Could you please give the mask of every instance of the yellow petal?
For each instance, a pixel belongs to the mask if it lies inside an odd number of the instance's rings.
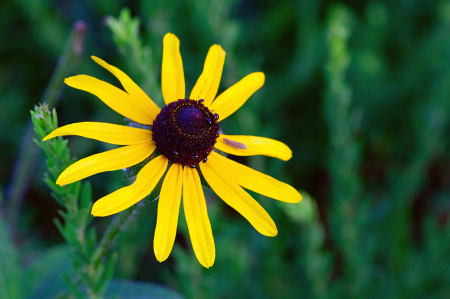
[[[159,199],[157,217],[157,221],[154,238],[154,252],[158,261],[161,262],[167,259],[173,247],[176,235],[178,220],[181,199],[182,185],[182,173],[183,169],[181,164],[175,163],[170,168],[165,177],[163,182]]]
[[[226,54],[220,45],[213,45],[210,49],[207,55],[205,62],[203,71],[193,89],[189,98],[195,100],[204,99],[204,105],[209,106],[214,99],[217,93],[219,86],[221,78]]]
[[[214,147],[222,151],[233,155],[244,156],[263,155],[277,158],[285,161],[289,160],[292,156],[292,152],[288,146],[281,142],[276,140],[263,137],[250,136],[238,135],[225,135],[221,134],[218,139]],[[243,143],[246,147],[245,149],[236,147],[231,145],[224,140],[224,138],[236,142]]]
[[[126,146],[87,157],[76,162],[63,171],[59,177],[56,183],[61,186],[69,184],[101,172],[112,171],[121,169],[135,165],[139,163],[151,155],[155,148],[155,142],[147,142],[139,144]]]
[[[128,76],[124,72],[117,68],[107,63],[101,59],[95,56],[91,56],[92,59],[101,66],[103,67],[113,74],[121,83],[124,88],[133,99],[141,108],[144,113],[153,121],[156,117],[160,110],[157,106],[139,86]]]
[[[245,191],[235,182],[219,175],[215,170],[214,165],[208,162],[204,163],[199,163],[202,173],[206,181],[220,198],[247,219],[257,231],[266,236],[275,236],[277,233],[276,225],[266,211]]]
[[[193,248],[197,258],[202,265],[207,268],[211,267],[214,263],[215,257],[215,248],[213,236],[210,223],[208,216],[206,203],[199,176],[196,169],[188,167],[184,167],[183,176],[183,206],[186,219]]]
[[[108,83],[86,75],[80,75],[71,77],[65,79],[65,83],[71,87],[89,92],[95,95],[111,108],[122,115],[142,124],[151,125],[153,121],[151,115],[146,114],[138,103],[128,94],[124,91]]]
[[[265,75],[261,72],[257,72],[248,75],[221,94],[217,98],[210,107],[210,110],[212,110],[219,115],[219,121],[223,120],[230,115],[240,108],[248,99],[253,93],[263,86],[265,79]]]
[[[163,40],[163,52],[162,69],[161,86],[164,99],[166,104],[185,98],[185,81],[182,60],[179,48],[180,46],[180,42],[176,36],[171,33],[167,33]]]
[[[296,203],[300,202],[302,198],[298,191],[291,186],[253,169],[231,160],[215,152],[211,152],[208,158],[208,160],[216,172],[220,176],[234,181],[241,186],[245,188],[263,195],[269,197],[285,202]]]
[[[135,182],[131,185],[120,189],[98,200],[94,205],[92,209],[92,215],[100,217],[108,216],[122,211],[135,204],[145,197],[150,194],[160,180],[167,168],[168,160],[164,156],[160,155],[144,166],[137,176]]]
[[[94,122],[82,122],[68,125],[58,128],[44,138],[43,141],[59,136],[71,135],[75,135],[93,139],[112,144],[121,145],[130,145],[143,143],[152,140],[152,132],[148,130],[111,124]]]

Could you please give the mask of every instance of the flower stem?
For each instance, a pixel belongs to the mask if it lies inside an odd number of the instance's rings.
[[[53,197],[64,209],[58,211],[64,221],[55,218],[55,224],[71,249],[71,258],[74,271],[72,275],[66,274],[64,280],[70,291],[77,298],[84,298],[101,299],[112,277],[117,259],[117,254],[108,250],[123,226],[130,217],[132,209],[121,214],[111,225],[102,239],[99,246],[96,245],[95,232],[89,225],[93,219],[90,213],[92,206],[92,193],[89,183],[79,181],[65,186],[59,186],[55,183],[60,174],[75,161],[70,156],[66,141],[59,137],[53,138],[45,142],[41,140],[51,132],[57,129],[57,118],[55,109],[50,113],[46,104],[42,104],[31,112],[33,125],[40,140],[34,140],[43,150],[47,157],[48,172],[45,174],[44,181],[51,188]]]
[[[100,241],[98,246],[92,257],[91,263],[95,265],[106,255],[110,248],[112,243],[114,242],[118,234],[124,227],[127,222],[131,217],[135,210],[137,205],[135,205],[122,212],[116,216],[104,234],[101,241]]]

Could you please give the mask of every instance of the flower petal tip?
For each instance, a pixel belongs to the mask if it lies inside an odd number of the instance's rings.
[[[277,236],[278,232],[277,228],[274,223],[273,226],[267,227],[264,229],[257,229],[258,232],[263,235],[267,237],[273,237]]]
[[[101,66],[105,68],[108,68],[109,65],[103,60],[102,59],[95,56],[91,56],[91,59],[95,61],[93,62],[95,62]]]
[[[286,201],[286,202],[291,203],[299,203],[301,202],[303,198],[301,194],[294,188],[291,189],[293,189],[292,196],[290,201]]]
[[[73,76],[65,78],[64,81],[65,84],[70,86],[73,87],[72,85],[73,85],[75,80],[76,80],[78,76],[81,76],[79,75],[77,76]]]
[[[282,156],[280,156],[280,159],[284,161],[288,161],[289,160],[293,157],[292,150],[289,149],[289,152]]]
[[[226,55],[226,51],[220,46],[222,45],[216,44],[211,47],[218,48],[216,49],[221,51],[220,55],[221,53],[221,56],[225,56]]]
[[[94,217],[105,217],[109,215],[105,215],[95,212],[91,212],[91,215]]]
[[[175,34],[168,32],[170,33],[166,33],[163,39],[164,41],[168,41],[170,39],[174,39],[174,40],[179,42],[179,40]]]
[[[61,186],[62,186],[66,184],[62,184],[62,180],[61,175],[60,175],[57,180],[56,183],[56,185]]]
[[[215,259],[215,254],[214,252],[213,256],[200,256],[196,255],[197,257],[198,262],[204,267],[208,269],[212,267],[214,265]]]
[[[277,228],[274,223],[273,227],[272,225],[267,231],[263,232],[265,233],[259,232],[266,236],[269,237],[273,237],[277,236],[278,232]]]
[[[198,260],[201,265],[205,268],[208,269],[212,267],[214,263],[214,260],[210,261]]]
[[[255,72],[254,74],[256,79],[258,79],[261,83],[261,87],[264,83],[265,81],[265,74],[262,72]]]
[[[163,262],[168,258],[168,256],[164,257],[164,255],[160,254],[156,252],[155,251],[155,256],[158,262],[162,263]]]
[[[97,201],[93,206],[91,210],[91,215],[95,217],[103,217],[108,216],[104,214],[106,213],[102,213],[102,208],[97,205]]]

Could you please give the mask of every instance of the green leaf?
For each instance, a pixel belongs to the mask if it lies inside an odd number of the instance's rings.
[[[201,171],[199,166],[197,164],[196,169],[197,167],[197,171],[199,175],[201,183],[204,187],[209,188],[211,191],[212,189],[205,179]]]
[[[24,277],[23,281],[26,281],[25,290],[27,291],[26,298],[48,298],[46,289],[53,289],[57,285],[60,280],[60,274],[70,268],[70,261],[68,253],[69,251],[69,247],[65,245],[59,245],[48,249],[36,257],[36,259],[25,269],[23,277]]]
[[[96,243],[96,234],[94,228],[91,227],[87,229],[86,238],[86,248],[89,253],[94,251]]]
[[[22,286],[21,284],[22,280],[20,276],[21,271],[18,260],[18,255],[15,249],[4,222],[0,218],[0,298],[5,299],[16,299],[21,298],[21,290]]]
[[[68,236],[66,234],[64,226],[62,225],[59,219],[55,218],[53,221],[58,230],[65,240],[68,241]]]
[[[165,173],[161,178],[157,185],[155,187],[150,194],[148,198],[148,201],[151,202],[157,199],[158,199],[159,196],[161,191],[163,181],[165,177]],[[166,171],[167,173],[167,170]]]
[[[61,187],[57,185],[56,185],[54,181],[48,177],[44,178],[44,181],[50,189],[54,192],[58,194],[61,192]]]
[[[90,221],[91,212],[91,208],[90,207],[86,207],[86,208],[79,209],[76,220],[76,223],[77,227],[86,227],[87,225]]]
[[[90,183],[88,182],[86,182],[82,184],[82,188],[80,198],[80,208],[91,208],[92,204],[92,188]]]
[[[149,283],[137,282],[121,280],[112,280],[109,285],[106,294],[106,298],[110,299],[114,296],[118,296],[119,298],[136,299],[179,299],[184,298],[174,291],[168,288],[161,286],[157,284]]]
[[[123,171],[122,178],[124,181],[131,178],[135,177],[142,168],[154,158],[155,158],[154,153],[149,157],[147,158],[143,161],[133,166],[127,168]]]
[[[69,219],[65,219],[65,224],[64,229],[67,242],[74,248],[77,248],[78,244],[78,240],[77,227],[75,223],[74,223]]]
[[[52,126],[53,128],[51,129],[56,129],[58,126],[58,120],[57,113],[55,108],[53,108],[52,113]]]
[[[105,264],[102,262],[97,265],[95,269],[95,275],[91,278],[92,282],[92,285],[97,286],[99,286],[102,278],[105,271]],[[98,292],[100,290],[96,289],[94,291]],[[105,259],[108,260],[108,258]]]
[[[292,204],[287,204],[283,202],[277,202],[279,207],[285,212],[289,219],[295,222],[307,224],[313,222],[317,222],[319,217],[317,205],[315,199],[311,197],[309,193],[303,190],[299,190],[299,192],[303,198],[300,203]]]
[[[104,293],[104,291],[107,287],[110,282],[110,281],[114,274],[114,271],[116,267],[118,259],[118,252],[114,252],[109,255],[109,257],[106,261],[106,266],[100,283],[98,283],[98,286],[96,290],[98,293]]]

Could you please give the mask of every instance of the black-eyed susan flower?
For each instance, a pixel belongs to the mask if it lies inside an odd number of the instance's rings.
[[[157,260],[161,262],[167,259],[172,249],[176,234],[179,211],[182,197],[185,216],[194,251],[200,263],[207,268],[213,265],[215,258],[215,247],[206,204],[198,171],[200,170],[206,181],[219,197],[242,215],[263,235],[276,236],[277,228],[269,215],[243,188],[247,189],[278,200],[293,203],[300,202],[302,197],[293,187],[218,154],[214,149],[230,154],[243,156],[264,155],[286,160],[291,158],[292,152],[286,145],[278,141],[262,137],[222,134],[219,123],[241,107],[253,93],[264,84],[264,74],[259,72],[250,74],[221,94],[216,98],[225,58],[225,51],[218,45],[213,45],[207,55],[203,71],[189,97],[185,99],[185,80],[178,38],[169,32],[164,38],[162,69],[162,92],[166,105],[161,109],[122,71],[96,57],[92,57],[94,61],[106,69],[119,79],[125,91],[88,75],[79,75],[65,79],[67,85],[94,94],[115,111],[138,123],[151,126],[151,130],[104,123],[83,122],[64,126],[52,132],[44,140],[63,135],[77,135],[117,145],[125,146],[79,160],[64,171],[57,180],[58,185],[66,185],[98,173],[126,168],[140,163],[157,150],[160,154],[141,169],[132,185],[120,189],[98,200],[92,208],[92,216],[108,216],[127,209],[147,196],[165,174],[160,193],[156,229],[154,239],[154,250]]]

